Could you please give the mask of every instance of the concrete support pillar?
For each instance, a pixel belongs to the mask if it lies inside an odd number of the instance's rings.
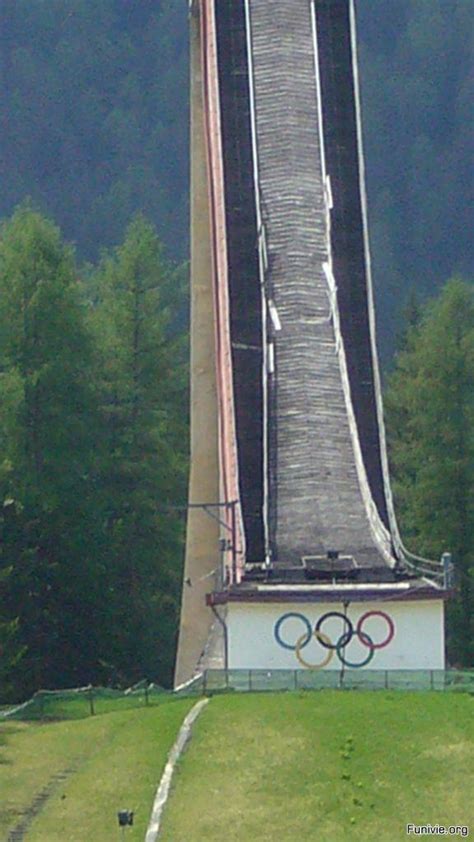
[[[216,380],[209,195],[206,176],[207,168],[204,127],[200,29],[200,4],[194,2],[190,22],[191,174],[191,373],[191,456],[189,490],[189,502],[217,502],[219,498],[218,447],[218,426]],[[183,584],[180,630],[175,675],[175,687],[191,678],[208,638],[213,619],[212,610],[205,605],[205,594],[214,587],[212,573],[220,564],[218,523],[200,509],[190,509],[188,513],[185,564]]]

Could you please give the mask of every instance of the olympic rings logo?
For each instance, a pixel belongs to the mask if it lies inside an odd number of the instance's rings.
[[[353,623],[346,615],[336,611],[327,612],[320,617],[313,629],[308,619],[303,614],[296,612],[289,612],[282,615],[275,624],[274,635],[277,642],[282,648],[293,651],[301,665],[309,669],[321,669],[329,664],[336,652],[341,663],[350,668],[360,668],[368,665],[374,657],[375,651],[386,647],[392,640],[395,634],[395,626],[393,620],[385,611],[373,610],[364,613],[359,619],[355,628]],[[387,623],[387,635],[380,641],[374,642],[371,636],[362,629],[364,622],[371,616],[381,617]],[[297,619],[303,623],[304,631],[293,644],[283,638],[281,633],[283,624],[290,618]],[[301,652],[310,642],[313,636],[327,652],[319,663],[311,663],[304,658]],[[345,654],[345,649],[355,636],[368,650],[367,656],[357,663],[349,660]],[[344,624],[344,630],[335,643],[321,630],[323,625],[329,618],[340,618]]]

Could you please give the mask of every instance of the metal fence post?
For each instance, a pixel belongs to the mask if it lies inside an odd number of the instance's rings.
[[[294,689],[297,690],[298,688],[298,671],[296,668],[294,671]]]
[[[93,716],[95,715],[94,701],[93,692],[93,688],[91,687],[88,694],[89,700],[90,711],[90,715]]]
[[[149,690],[148,683],[145,687],[145,705],[148,706],[149,704]]]
[[[430,670],[430,689],[433,690],[434,690],[434,671],[432,670]]]
[[[384,675],[384,685],[385,689],[389,689],[389,681],[388,670],[385,670]]]
[[[253,670],[249,669],[248,674],[248,687],[249,691],[252,691],[252,671]]]

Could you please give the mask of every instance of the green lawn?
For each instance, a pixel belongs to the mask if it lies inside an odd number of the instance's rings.
[[[474,777],[474,697],[439,693],[321,691],[323,692],[221,696],[213,699],[195,725],[192,742],[178,768],[170,800],[165,811],[162,842],[340,842],[344,840],[385,841],[406,840],[405,824],[466,824],[474,831],[474,802],[471,794]]]
[[[343,842],[349,840],[392,842],[406,839],[405,823],[474,824],[472,781],[474,777],[474,697],[467,694],[321,691],[293,693],[235,694],[214,697],[194,726],[192,743],[179,765],[165,815],[162,842]],[[182,721],[196,699],[168,699],[155,707],[111,712],[81,720],[38,723],[8,722],[0,724],[0,839],[4,840],[47,785],[54,786],[26,833],[27,842],[106,842],[119,838],[116,815],[118,808],[136,809],[136,824],[124,838],[143,842],[155,791],[168,753]],[[59,783],[57,773],[68,773]]]
[[[136,825],[127,832],[126,840],[143,842],[155,793],[168,752],[175,739],[183,718],[196,700],[182,699],[143,709],[118,711],[81,720],[43,723],[6,722],[0,724],[0,839],[6,839],[10,830],[17,825],[36,797],[60,773],[71,770],[66,779],[57,785],[26,833],[27,842],[105,842],[119,838],[116,812],[123,807],[136,810]]]

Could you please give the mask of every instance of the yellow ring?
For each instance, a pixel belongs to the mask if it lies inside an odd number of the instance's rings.
[[[327,655],[321,663],[317,664],[312,664],[308,662],[301,656],[300,651],[304,642],[308,640],[306,631],[296,642],[295,653],[298,660],[303,666],[309,669],[316,670],[325,667],[331,660],[334,654],[334,649],[329,649]],[[330,646],[331,642],[329,637],[323,633],[316,630],[314,630],[313,634],[316,639]]]

